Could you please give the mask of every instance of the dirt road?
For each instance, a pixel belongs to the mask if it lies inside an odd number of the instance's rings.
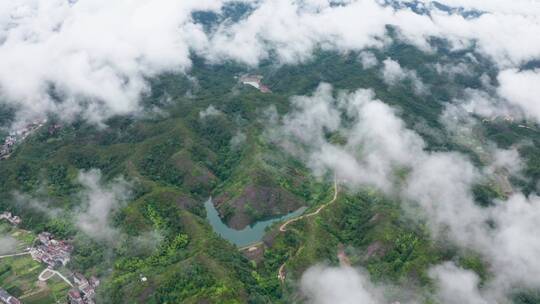
[[[18,256],[27,255],[31,253],[29,252],[22,252],[24,253],[19,253],[7,255],[4,255],[0,256],[0,259],[5,258]]]
[[[43,281],[45,281],[49,279],[55,275],[57,275],[66,282],[69,286],[73,287],[73,285],[70,280],[69,280],[59,272],[48,268],[44,270],[43,270],[38,277],[38,280]]]
[[[287,221],[278,228],[280,232],[287,232],[287,226],[290,224],[303,219],[314,216],[320,213],[324,209],[337,200],[338,192],[338,186],[337,179],[335,176],[334,181],[334,196],[330,201],[325,204],[321,205],[318,209],[311,213],[302,215],[298,217],[291,219]],[[285,280],[285,269],[286,261],[280,267],[278,271],[278,278],[283,284]],[[296,255],[303,249],[303,245],[297,252]]]
[[[288,225],[292,223],[303,219],[309,217],[319,214],[322,210],[337,200],[338,190],[337,178],[334,178],[334,195],[331,201],[330,201],[325,204],[321,205],[318,209],[311,213],[302,215],[298,217],[291,219],[290,219],[280,226],[279,229],[281,232],[285,232]]]

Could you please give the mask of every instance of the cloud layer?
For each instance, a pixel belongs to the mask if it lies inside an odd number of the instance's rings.
[[[282,63],[295,63],[309,59],[317,48],[342,52],[359,51],[367,47],[382,48],[391,43],[386,27],[390,25],[398,29],[398,37],[428,52],[434,51],[428,40],[433,36],[448,39],[454,49],[471,48],[489,58],[498,66],[505,69],[514,69],[526,62],[540,57],[540,4],[524,0],[508,2],[491,0],[489,4],[478,1],[445,0],[438,2],[483,11],[477,17],[469,18],[440,9],[430,1],[422,1],[429,14],[418,14],[404,6],[398,10],[374,0],[340,1],[339,6],[333,1],[308,0],[300,1],[279,0],[241,1],[252,8],[251,13],[237,22],[225,18],[208,32],[190,15],[195,11],[210,11],[220,14],[223,7],[232,1],[225,0],[147,1],[78,1],[54,0],[45,2],[33,0],[13,0],[0,3],[0,95],[3,101],[18,107],[20,117],[29,118],[55,112],[67,120],[80,115],[93,122],[100,122],[111,115],[137,112],[140,107],[138,102],[140,94],[148,90],[146,79],[166,71],[187,72],[191,66],[190,53],[195,53],[214,63],[232,60],[252,65],[271,57]],[[500,92],[512,102],[527,107],[532,106],[530,96],[516,95],[516,81],[528,83],[536,81],[537,75],[511,70],[500,75],[506,85]]]
[[[191,22],[191,12],[195,10],[211,10],[219,8],[221,3],[214,1],[113,1],[77,1],[55,0],[46,2],[31,0],[17,0],[0,3],[0,45],[0,92],[7,101],[21,107],[30,115],[49,112],[61,113],[66,119],[81,113],[89,120],[98,121],[111,115],[129,113],[137,110],[139,94],[148,89],[144,79],[165,71],[182,71],[190,67],[189,52],[190,46],[197,44],[199,39],[204,39],[202,27]]]
[[[119,178],[108,184],[103,183],[100,170],[93,169],[93,170],[79,172],[78,181],[84,189],[80,194],[83,203],[83,207],[77,213],[75,219],[75,223],[78,228],[89,236],[98,240],[111,242],[119,236],[119,232],[111,226],[111,217],[112,213],[122,207],[128,198],[130,193],[130,185],[124,179]]]
[[[300,283],[302,292],[307,296],[309,303],[320,304],[334,303],[345,304],[352,304],[356,303],[369,304],[374,304],[383,303],[382,291],[373,285],[367,275],[349,267],[331,268],[319,266],[314,266],[307,270],[303,275]]]
[[[540,69],[524,71],[519,71],[514,69],[502,71],[498,76],[498,80],[500,83],[498,90],[499,95],[507,100],[511,104],[517,106],[523,110],[523,116],[539,121],[540,121]]]
[[[445,265],[437,266],[432,270],[433,278],[439,281],[441,288],[440,297],[444,299],[457,288],[476,293],[483,302],[491,299],[502,300],[515,286],[540,288],[540,264],[536,258],[540,253],[540,244],[537,220],[540,216],[540,198],[516,193],[504,201],[495,201],[491,206],[481,207],[473,200],[472,187],[477,183],[492,178],[495,171],[503,169],[510,171],[521,165],[515,150],[486,149],[490,165],[483,168],[476,168],[468,158],[458,153],[450,152],[428,152],[421,137],[413,131],[409,130],[391,107],[376,99],[372,91],[363,89],[350,93],[343,92],[334,94],[330,85],[322,84],[313,95],[293,98],[294,110],[284,116],[269,136],[290,152],[305,160],[317,175],[323,176],[328,171],[336,173],[339,180],[353,189],[362,186],[370,186],[400,197],[404,210],[414,210],[414,216],[427,222],[433,237],[448,240],[457,245],[479,253],[487,261],[492,278],[481,291],[473,274]],[[337,145],[328,135],[338,133],[345,138]],[[454,278],[462,278],[459,287],[452,283]]]

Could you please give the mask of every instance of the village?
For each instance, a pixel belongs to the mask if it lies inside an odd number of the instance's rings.
[[[48,267],[55,268],[59,267],[64,266],[69,262],[71,253],[73,249],[72,245],[71,245],[64,241],[55,240],[51,234],[47,232],[43,232],[38,235],[38,239],[40,244],[30,249],[30,253],[33,259],[48,265]]]
[[[93,276],[89,279],[86,279],[82,274],[78,273],[74,273],[73,279],[77,287],[72,289],[68,292],[68,299],[70,304],[94,304],[95,293],[95,289],[99,286],[100,282],[97,278]]]
[[[56,240],[50,232],[41,232],[37,237],[36,244],[22,253],[18,253],[10,255],[11,256],[30,254],[34,260],[47,265],[46,269],[42,271],[38,278],[39,281],[44,282],[56,275],[65,281],[71,288],[66,296],[69,304],[95,304],[95,299],[96,289],[100,283],[99,279],[93,276],[87,279],[83,274],[67,270],[69,279],[57,270],[62,267],[65,267],[70,260],[73,247],[67,240]],[[0,303],[11,304],[21,304],[20,300],[10,294],[5,290],[0,287]],[[7,220],[11,225],[17,226],[22,222],[21,218],[12,214],[11,212],[6,211],[0,214],[0,220]]]
[[[40,120],[29,124],[22,128],[18,130],[12,132],[5,138],[4,142],[0,147],[0,160],[3,160],[9,158],[16,144],[22,141],[35,131],[43,126],[46,122],[46,120]]]

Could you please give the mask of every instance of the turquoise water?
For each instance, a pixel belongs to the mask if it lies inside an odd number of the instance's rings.
[[[302,207],[295,211],[280,217],[273,218],[268,220],[258,222],[241,230],[236,230],[229,227],[221,221],[218,212],[211,201],[211,199],[204,203],[207,214],[207,219],[210,223],[214,231],[222,237],[240,247],[247,246],[247,245],[261,241],[265,233],[265,228],[276,222],[282,221],[301,215],[306,209],[306,207]]]

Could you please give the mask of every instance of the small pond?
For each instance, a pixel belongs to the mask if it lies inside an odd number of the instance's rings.
[[[210,199],[205,203],[205,207],[207,214],[207,219],[210,223],[214,231],[222,237],[240,247],[247,246],[247,245],[261,241],[265,233],[265,229],[273,223],[283,221],[301,215],[306,209],[306,207],[302,207],[295,211],[280,217],[273,218],[265,221],[260,221],[241,230],[238,230],[228,227],[221,219],[218,212]]]

